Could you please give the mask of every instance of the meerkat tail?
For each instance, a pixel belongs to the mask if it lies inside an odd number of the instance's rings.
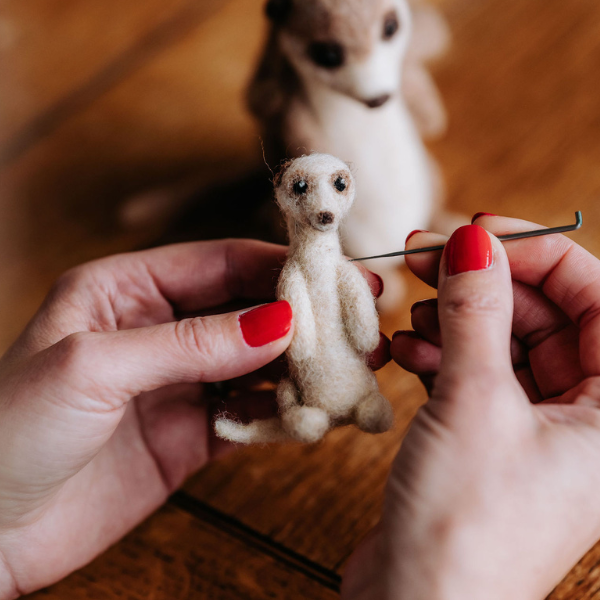
[[[215,420],[215,431],[217,436],[228,441],[245,444],[290,441],[291,437],[284,432],[280,419],[276,417],[270,419],[260,420],[255,420],[248,424],[243,424],[233,420],[222,417]]]

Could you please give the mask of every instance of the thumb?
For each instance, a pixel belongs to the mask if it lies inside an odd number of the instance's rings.
[[[509,265],[505,251],[499,240],[478,225],[470,225],[458,229],[448,241],[440,264],[438,308],[442,341],[442,359],[439,377],[463,384],[468,381],[497,381],[497,377],[513,376],[510,348],[513,307],[512,283]]]
[[[103,333],[81,333],[70,336],[49,349],[56,357],[75,389],[89,397],[119,404],[142,392],[149,391],[171,384],[189,382],[211,382],[229,379],[249,373],[269,363],[285,351],[292,338],[292,311],[288,302],[281,301],[246,310],[220,315],[187,319],[177,322],[129,330]]]

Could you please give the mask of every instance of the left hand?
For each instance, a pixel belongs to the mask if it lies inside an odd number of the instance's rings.
[[[279,377],[273,361],[285,351],[293,334],[292,315],[288,303],[267,304],[255,310],[224,312],[235,301],[239,307],[273,300],[277,279],[288,249],[256,241],[231,240],[178,245],[103,259],[74,269],[62,277],[22,336],[0,361],[0,600],[8,600],[50,584],[90,561],[163,503],[186,477],[232,447],[212,434],[212,408],[202,383],[235,379],[231,384],[240,392],[227,408],[250,418],[262,417],[276,409],[273,392],[251,392],[251,387],[266,376]],[[390,353],[385,343],[376,361],[380,367]],[[373,289],[380,287],[376,276],[364,271]]]
[[[259,301],[272,300],[277,277],[287,251],[284,247],[250,241],[221,241],[179,245],[103,259],[75,269],[62,276],[23,335],[0,361],[0,599],[7,600],[54,582],[91,560],[164,502],[189,474],[230,448],[211,434],[211,410],[200,383],[225,380],[247,374],[273,361],[287,348],[293,332],[291,309],[274,309],[280,325],[271,330],[271,338],[248,344],[240,319],[241,311],[207,317],[180,318],[207,310],[223,313],[222,304],[241,299]],[[261,413],[271,398],[252,399],[248,391],[237,402],[247,411]]]

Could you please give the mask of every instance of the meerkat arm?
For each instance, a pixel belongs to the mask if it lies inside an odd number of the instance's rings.
[[[446,20],[438,8],[416,1],[412,1],[412,31],[407,56],[408,60],[416,60],[420,62],[428,62],[438,58],[447,52],[451,42],[451,32]]]
[[[431,6],[415,1],[413,5],[413,30],[403,70],[403,86],[404,98],[421,134],[427,139],[435,139],[441,137],[447,129],[447,116],[441,95],[427,67],[427,63],[437,58],[446,52],[450,44],[450,33],[447,23],[439,10]]]
[[[282,272],[278,287],[278,298],[289,302],[292,308],[294,323],[294,334],[288,350],[288,356],[293,361],[302,361],[314,355],[317,344],[317,336],[313,311],[304,276],[298,266],[287,264]]]
[[[405,64],[403,89],[406,103],[422,136],[427,139],[435,139],[441,137],[447,129],[447,114],[439,91],[429,72],[423,64],[416,62]]]
[[[375,307],[375,301],[368,284],[358,269],[353,265],[347,262],[338,269],[338,289],[342,312],[342,318],[349,340],[357,351],[364,354],[370,353],[376,349],[380,341],[378,312]]]

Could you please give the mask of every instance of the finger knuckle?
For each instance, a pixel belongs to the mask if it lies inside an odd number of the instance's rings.
[[[222,336],[210,326],[207,320],[201,316],[195,318],[183,320],[176,324],[175,332],[178,343],[186,355],[192,356],[199,366],[203,365],[207,366],[211,364],[219,353],[220,346],[222,345]]]
[[[456,316],[460,318],[482,315],[489,315],[491,316],[504,313],[506,309],[505,304],[497,294],[493,294],[480,292],[474,292],[467,294],[454,296],[448,299],[444,304],[443,310],[450,316]]]
[[[61,299],[72,296],[75,293],[89,280],[89,270],[85,264],[71,269],[62,274],[56,281],[52,287],[50,294],[50,297],[57,299]]]
[[[91,364],[93,364],[93,360],[90,335],[86,333],[80,332],[71,334],[56,344],[54,351],[54,357],[58,368],[63,372],[68,373],[70,377],[78,376],[88,371]]]

